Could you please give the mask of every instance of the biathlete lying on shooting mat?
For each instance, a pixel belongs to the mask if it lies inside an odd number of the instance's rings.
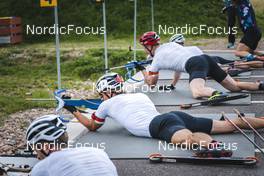
[[[86,175],[93,176],[101,175],[110,176],[116,176],[118,175],[115,167],[105,152],[102,150],[90,147],[68,148],[68,135],[66,131],[66,125],[61,121],[60,116],[56,115],[47,115],[36,119],[30,125],[27,130],[26,138],[27,140],[27,145],[33,149],[37,154],[37,158],[41,161],[36,164],[33,169],[31,173],[32,176],[49,176],[54,175],[58,176],[62,175],[67,176],[82,176]]]
[[[225,65],[227,65],[232,68],[246,69],[255,68],[264,68],[264,62],[262,61],[234,61],[225,59],[219,56],[209,56],[213,58],[220,66]],[[184,38],[183,34],[175,34],[170,38],[169,42],[174,42],[183,46],[185,45],[185,36]],[[194,46],[185,46],[186,48],[193,49],[194,51],[198,49],[198,53],[200,49],[198,47]]]
[[[198,118],[182,112],[177,111],[161,114],[157,111],[153,103],[148,96],[142,93],[125,93],[122,88],[123,84],[123,78],[119,75],[115,73],[108,73],[100,78],[97,82],[96,88],[103,101],[98,108],[96,112],[92,114],[91,118],[87,118],[82,112],[75,107],[66,105],[63,107],[73,114],[78,120],[82,124],[91,131],[95,131],[102,126],[107,118],[111,118],[118,122],[132,134],[139,137],[150,137],[164,140],[169,143],[178,144],[187,144],[187,146],[194,144],[200,144],[201,141],[204,145],[201,146],[202,149],[197,151],[197,156],[203,156],[207,153],[214,156],[230,156],[233,152],[225,149],[219,142],[214,140],[210,135],[211,134],[231,133],[237,130],[227,121],[214,120],[206,118]],[[264,128],[264,118],[246,118],[256,129],[260,128]],[[236,119],[232,120],[235,124],[244,129],[249,129],[239,118]],[[216,146],[218,147],[211,150],[212,146]],[[68,97],[62,96],[63,100]]]
[[[234,61],[225,59],[219,56],[209,56],[216,62],[217,62],[222,69],[232,76],[232,75],[236,76],[240,73],[248,71],[251,69],[262,68],[264,68],[264,62],[262,61]],[[185,39],[183,35],[181,34],[175,34],[170,38],[169,42],[174,42],[183,46],[185,45]],[[199,52],[200,50],[198,47],[194,46],[184,46],[187,48],[191,50],[194,50],[194,52]],[[173,83],[169,86],[165,86],[168,88],[173,89],[174,87],[173,85],[177,83],[177,80],[174,79],[172,82]]]
[[[159,76],[159,70],[171,70],[176,72],[177,74],[174,75],[176,81],[173,83],[176,84],[180,77],[181,72],[187,72],[190,76],[189,81],[192,94],[194,98],[211,97],[208,99],[222,98],[227,96],[227,94],[205,86],[207,76],[210,76],[224,87],[229,90],[233,92],[238,92],[244,90],[254,91],[257,90],[264,90],[264,84],[261,82],[240,82],[236,81],[222,69],[220,67],[211,56],[206,55],[198,48],[194,50],[187,47],[184,47],[178,44],[171,42],[160,45],[160,37],[154,32],[147,32],[140,37],[140,42],[144,47],[145,52],[152,57],[153,60],[151,64],[148,73],[142,65],[137,65],[137,68],[142,71],[146,83],[150,86],[156,86]]]
[[[169,40],[169,42],[173,42],[185,47],[186,48],[187,48],[194,51],[194,52],[198,52],[198,54],[201,50],[198,47],[194,46],[185,46],[185,36],[184,38],[183,34],[176,34],[172,36]],[[219,64],[229,64],[234,62],[235,61],[225,59],[221,57],[217,56],[211,56],[215,61],[216,62]],[[202,52],[201,54],[203,54]]]
[[[242,29],[244,35],[241,40],[237,47],[236,52],[236,56],[243,58],[241,59],[245,59],[248,61],[259,60],[263,60],[264,62],[264,53],[257,51],[256,50],[257,47],[262,35],[260,28],[257,26],[257,22],[255,17],[255,13],[252,5],[249,0],[226,0],[228,1],[232,1],[234,7],[236,8],[237,14],[233,14],[233,15],[237,15],[239,19],[240,28]]]

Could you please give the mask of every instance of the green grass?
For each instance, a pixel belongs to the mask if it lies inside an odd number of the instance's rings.
[[[57,76],[55,50],[54,43],[50,42],[45,43],[28,44],[24,44],[4,47],[0,48],[0,125],[3,124],[3,120],[7,118],[7,115],[22,110],[29,109],[35,107],[50,108],[55,107],[55,102],[39,102],[25,101],[26,98],[53,98],[53,93],[57,86]],[[79,42],[75,41],[61,42],[61,60],[62,82],[63,88],[70,88],[75,87],[79,88],[84,85],[80,83],[88,79],[94,81],[104,73],[104,52],[102,39],[96,39],[89,42]],[[133,38],[114,39],[110,37],[108,42],[109,50],[109,66],[111,67],[123,65],[129,61],[133,60],[133,52],[128,52],[128,46],[133,44]],[[200,37],[187,37],[187,41],[188,45],[207,45],[206,42],[200,40]],[[137,53],[137,60],[143,60],[146,58],[142,50]],[[162,36],[162,42],[167,42],[169,37]],[[115,70],[124,75],[125,69]],[[92,90],[92,88],[87,85],[86,90]],[[136,48],[142,48],[139,44]]]
[[[19,111],[36,107],[48,108],[55,107],[55,102],[39,102],[25,101],[26,98],[53,98],[53,92],[57,86],[57,76],[55,52],[53,43],[42,43],[38,44],[28,44],[11,46],[0,48],[0,126],[9,114]],[[84,86],[79,83],[88,79],[95,80],[104,72],[104,56],[102,46],[102,41],[93,41],[89,43],[77,42],[72,42],[62,43],[61,48],[61,58],[62,84],[63,88],[70,88]],[[133,53],[129,52],[128,49],[127,40],[110,41],[108,42],[111,46],[109,50],[109,63],[110,67],[124,64],[128,61],[132,60]],[[143,52],[139,52],[138,59],[144,59],[144,56]],[[125,70],[116,70],[122,74],[124,74]],[[89,90],[93,90],[90,86],[85,88]]]

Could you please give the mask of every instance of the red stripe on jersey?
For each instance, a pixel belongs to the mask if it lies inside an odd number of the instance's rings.
[[[95,115],[95,112],[94,112],[91,117],[92,119],[98,122],[102,123],[106,120],[101,118],[100,118]]]
[[[153,72],[149,71],[148,75],[150,76],[157,75],[160,73],[158,72]]]

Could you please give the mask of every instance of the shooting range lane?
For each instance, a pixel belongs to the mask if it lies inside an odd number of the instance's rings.
[[[138,137],[132,135],[125,129],[112,119],[108,118],[106,122],[103,127],[99,129],[97,133],[91,132],[87,132],[87,134],[80,138],[77,142],[79,143],[92,145],[95,147],[99,146],[104,146],[106,151],[111,159],[133,159],[148,158],[149,154],[154,153],[160,153],[165,155],[188,156],[192,156],[193,151],[177,149],[172,145],[166,145],[164,141],[160,141],[155,139]],[[237,146],[237,150],[234,153],[233,157],[241,157],[254,156],[254,147],[242,134],[238,133],[233,134],[213,135],[214,139],[224,142],[228,146],[233,144],[233,145]],[[214,119],[220,119],[221,114],[200,114],[196,117],[204,117]],[[230,119],[234,118],[237,116],[234,114],[227,114]],[[251,131],[246,133],[252,138],[254,138],[254,135]],[[254,114],[246,114],[250,117],[254,117]]]

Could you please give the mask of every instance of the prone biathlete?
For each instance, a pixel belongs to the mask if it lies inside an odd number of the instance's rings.
[[[31,123],[28,128],[26,134],[27,144],[33,151],[37,153],[37,158],[41,161],[36,164],[32,170],[31,175],[32,176],[85,176],[83,175],[90,176],[104,175],[107,176],[116,176],[118,175],[115,167],[107,155],[103,150],[95,148],[87,147],[69,148],[68,143],[69,145],[68,135],[66,129],[66,125],[60,120],[60,116],[51,114],[53,115],[46,115],[38,118]]]
[[[232,0],[234,5],[237,10],[237,15],[239,19],[239,23],[244,35],[238,45],[236,51],[236,56],[246,60],[247,61],[260,60],[264,61],[264,54],[256,50],[259,42],[261,40],[262,34],[260,28],[258,27],[253,7],[249,0]]]
[[[264,68],[264,63],[261,61],[247,61],[249,62],[243,61],[234,61],[225,59],[219,56],[210,56],[211,58],[221,66],[224,65],[229,65],[231,67],[242,69],[260,68]],[[174,42],[183,46],[185,45],[185,39],[183,35],[181,34],[175,34],[170,38],[169,42]],[[194,46],[184,46],[191,49],[196,50],[199,52],[200,49],[198,47]]]
[[[198,49],[195,51],[172,42],[167,43],[160,45],[160,37],[154,32],[145,32],[140,38],[140,42],[144,49],[146,53],[151,56],[153,60],[148,71],[147,72],[143,66],[138,65],[137,68],[142,71],[143,75],[144,75],[145,83],[152,87],[156,85],[159,77],[159,70],[170,70],[174,71],[178,74],[175,75],[177,82],[182,72],[187,72],[190,76],[189,81],[192,94],[194,98],[210,97],[209,99],[221,98],[227,96],[227,94],[218,91],[210,87],[205,86],[207,76],[209,76],[215,80],[227,89],[233,92],[238,92],[244,90],[253,91],[260,90],[264,90],[264,84],[261,82],[240,82],[236,81],[229,75],[209,56],[205,54],[200,50]]]
[[[185,47],[185,48],[189,48],[187,49],[193,50],[193,52],[197,52],[203,54],[199,48],[195,46],[185,46],[185,36],[184,38],[183,34],[174,34],[169,40],[169,42],[173,42]],[[228,60],[223,58],[219,56],[211,56],[214,61],[222,65],[223,64],[229,64],[234,62],[235,61]]]
[[[203,54],[199,48],[195,46],[185,46],[185,36],[184,38],[183,34],[174,34],[169,40],[169,42],[173,42],[185,47],[194,52],[201,53],[199,54]],[[179,74],[176,72],[175,71],[174,77],[171,84],[169,85],[164,85],[159,87],[159,89],[166,90],[174,90],[176,85],[179,78]],[[211,56],[212,59],[217,63],[221,65],[222,64],[232,64],[233,62],[233,61],[225,59],[221,57],[217,56]]]
[[[206,118],[201,118],[195,117],[183,112],[178,111],[174,111],[162,114],[161,114],[156,110],[155,106],[148,96],[142,93],[125,93],[122,88],[123,84],[123,80],[121,76],[115,73],[109,73],[99,78],[96,84],[96,88],[103,101],[95,112],[89,118],[75,107],[66,105],[64,107],[76,117],[81,124],[91,131],[95,131],[104,125],[106,118],[111,118],[125,128],[132,134],[139,137],[143,137],[154,138],[178,145],[194,146],[196,144],[200,145],[200,149],[195,154],[204,156],[204,154],[222,156],[231,156],[232,152],[228,149],[221,147],[221,143],[213,139],[210,135],[213,134],[232,133],[237,130],[227,121],[214,120]],[[264,128],[264,118],[246,118],[256,129],[260,128]],[[241,119],[237,118],[232,120],[235,124],[244,129],[248,129],[247,125],[245,125]],[[216,148],[212,148],[212,146],[219,146]]]

